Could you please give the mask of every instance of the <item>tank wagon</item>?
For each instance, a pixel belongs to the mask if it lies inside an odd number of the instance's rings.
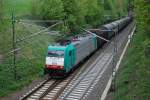
[[[109,40],[116,34],[114,33],[118,34],[119,32],[120,31],[125,27],[131,22],[131,18],[130,17],[127,17],[123,18],[119,20],[113,22],[102,26],[101,30],[106,30],[102,33],[107,35],[106,38],[107,39]]]
[[[97,30],[91,30],[93,29],[89,30],[97,35],[102,37],[108,40],[109,40],[116,34],[117,34],[125,27],[131,22],[132,22],[132,18],[128,17],[123,18],[121,19],[108,24],[103,25],[102,27]],[[97,44],[98,48],[102,48],[100,47],[105,43],[107,42],[99,38],[97,38],[97,42],[99,42]]]
[[[91,54],[98,49],[102,47],[102,46],[105,42],[104,40],[100,39],[95,35],[87,34],[89,33],[86,33],[78,35],[71,39],[62,41],[59,42],[54,45],[49,45],[48,48],[46,58],[46,63],[44,68],[44,72],[45,74],[49,74],[52,76],[59,76],[61,77],[65,75],[71,71],[81,62],[87,57]],[[93,32],[99,36],[100,36],[109,40],[115,35],[115,33],[117,34],[133,20],[129,17],[126,17],[108,24],[104,25],[99,29],[102,30],[106,30],[104,31],[100,31],[90,30]]]

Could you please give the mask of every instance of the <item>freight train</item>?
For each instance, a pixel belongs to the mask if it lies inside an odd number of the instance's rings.
[[[86,33],[81,34],[74,37],[70,39],[62,41],[53,45],[49,45],[48,48],[46,57],[46,61],[44,69],[44,73],[47,74],[51,75],[49,76],[63,77],[77,67],[77,65],[94,52],[98,49],[101,48],[105,41],[101,39],[96,36],[97,35],[102,37],[108,40],[110,40],[115,34],[115,33],[117,34],[131,22],[133,20],[129,17],[126,17],[108,24],[104,25],[100,28],[100,30],[104,30],[106,31],[101,31],[91,30],[92,32],[96,34],[96,35],[94,35]]]

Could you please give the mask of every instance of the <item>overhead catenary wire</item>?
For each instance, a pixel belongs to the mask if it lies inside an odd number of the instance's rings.
[[[47,31],[47,30],[56,26],[57,25],[62,23],[63,22],[60,22],[56,23],[43,30],[40,31],[29,36],[27,36],[21,39],[16,40],[15,43],[25,41],[23,40],[29,39],[42,33],[43,32]]]
[[[27,26],[33,26],[41,28],[41,30],[45,29],[47,27],[39,26],[35,25],[37,24],[33,24],[25,22],[18,22],[21,24],[25,27],[27,28]]]
[[[62,20],[23,20],[21,19],[17,21],[22,22],[28,22],[32,23],[30,22],[37,23],[41,23],[50,22],[48,23],[60,22]]]
[[[53,22],[60,21],[52,25],[47,28],[44,29],[44,26],[42,31],[41,29],[39,32],[35,33],[34,33],[30,31],[29,31],[31,35],[29,35],[15,41],[14,42],[15,44],[18,43],[25,41],[27,39],[29,39],[35,36],[39,35],[43,32],[49,31],[50,29],[62,23],[63,23],[63,21],[57,20],[53,21],[55,20],[33,20],[32,22],[37,22],[35,21],[40,22]],[[8,56],[13,53],[20,51],[22,48],[23,47],[17,47],[19,48],[12,49],[6,53]],[[26,21],[27,23],[29,20],[28,21],[24,20],[20,20],[12,19],[11,22],[18,23],[22,23],[25,28],[26,26],[24,25]],[[29,21],[31,22],[31,20]]]
[[[97,35],[94,33],[83,28],[81,28],[82,30],[93,35],[95,35],[99,38],[107,42],[110,42],[110,40],[108,40],[102,37]]]
[[[20,24],[22,24],[24,28],[26,28],[31,35],[31,33],[34,34],[34,32],[28,30],[28,28],[31,26],[29,25],[34,26],[39,29],[37,30],[39,31],[41,31],[47,28],[42,26],[38,26],[35,24],[31,24],[23,22],[20,22]],[[55,33],[56,34],[60,32],[58,31],[51,31],[48,29],[43,32],[46,32],[41,34]],[[28,27],[27,28],[27,26],[28,26]]]

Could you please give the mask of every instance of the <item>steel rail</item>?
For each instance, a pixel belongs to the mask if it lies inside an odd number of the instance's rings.
[[[51,80],[49,79],[48,79],[44,81],[43,82],[33,89],[31,89],[33,90],[29,92],[25,95],[23,96],[18,100],[25,100],[38,90],[42,87],[45,85],[43,84],[45,84],[49,81]]]

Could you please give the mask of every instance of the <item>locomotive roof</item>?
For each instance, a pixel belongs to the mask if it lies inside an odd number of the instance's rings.
[[[94,36],[92,35],[87,33],[83,33],[85,34],[82,34],[76,37],[71,40],[73,42],[70,42],[74,45],[78,45],[78,44],[87,40],[92,37]]]
[[[81,34],[74,36],[71,38],[67,40],[61,40],[55,44],[48,46],[51,47],[49,46],[53,47],[51,46],[56,47],[64,47],[70,44],[77,45],[82,42],[85,41],[90,38],[94,36],[93,35],[86,33],[82,33],[84,34]]]

